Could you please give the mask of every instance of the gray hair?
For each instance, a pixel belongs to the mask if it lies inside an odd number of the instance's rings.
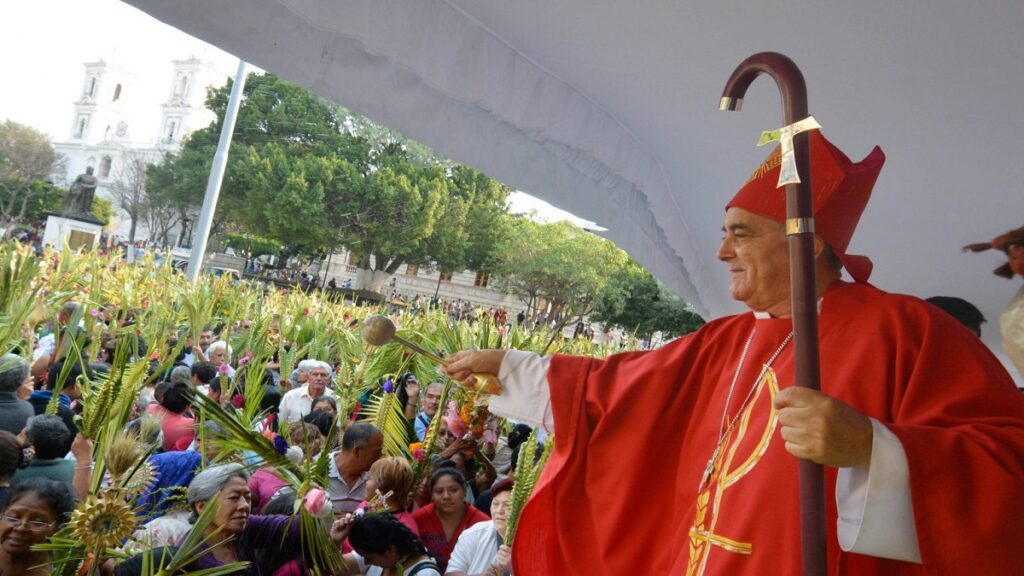
[[[216,495],[231,478],[236,477],[248,481],[249,475],[242,464],[234,463],[226,463],[207,467],[196,475],[189,484],[186,495],[188,503],[193,506],[198,502],[206,502]]]
[[[333,374],[334,370],[331,364],[325,361],[319,360],[314,360],[315,363],[314,368],[319,368],[323,369],[327,372],[329,376]]]
[[[25,381],[28,377],[30,369],[28,361],[21,357],[15,354],[4,354],[0,360],[0,392],[15,392]]]
[[[172,369],[170,375],[169,380],[172,384],[183,383],[187,384],[191,382],[191,367],[184,365],[177,366]]]
[[[215,352],[219,350],[225,350],[225,360],[230,362],[232,355],[232,348],[228,343],[222,340],[218,340],[210,344],[205,355],[209,357]]]
[[[317,366],[318,361],[311,359],[301,360],[297,365],[297,372],[308,373]]]

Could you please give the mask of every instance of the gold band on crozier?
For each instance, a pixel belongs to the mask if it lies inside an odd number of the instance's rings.
[[[787,218],[786,223],[786,235],[793,235],[805,233],[814,233],[814,222],[813,218]]]

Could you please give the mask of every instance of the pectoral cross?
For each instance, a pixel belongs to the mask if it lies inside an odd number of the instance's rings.
[[[715,449],[708,461],[702,475],[700,483],[698,487],[698,492],[702,491],[705,488],[713,473],[715,468],[715,462],[719,455],[721,447],[721,441]]]

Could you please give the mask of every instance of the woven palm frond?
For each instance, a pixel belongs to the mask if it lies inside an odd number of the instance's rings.
[[[386,455],[408,457],[409,431],[409,422],[405,417],[396,395],[392,392],[382,392],[369,400],[363,407],[361,413],[361,421],[373,423],[382,433],[384,438],[383,450]]]
[[[504,543],[508,546],[512,546],[520,517],[533,491],[553,448],[554,438],[550,435],[544,445],[543,450],[538,458],[536,452],[536,428],[521,446],[517,462],[512,493],[509,505],[509,512]]]

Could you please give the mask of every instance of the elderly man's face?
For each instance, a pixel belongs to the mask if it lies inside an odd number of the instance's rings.
[[[310,396],[314,398],[323,394],[327,385],[330,380],[330,373],[327,369],[318,366],[309,371],[308,376],[308,392]]]
[[[426,392],[423,398],[423,412],[427,414],[432,419],[437,412],[443,387],[440,383],[432,383],[427,387]]]
[[[774,221],[733,206],[727,211],[724,226],[724,236],[716,257],[727,265],[730,273],[730,295],[734,299],[742,302],[752,310],[768,312],[776,316],[789,316],[791,307],[790,298],[790,282],[787,240],[782,225]]]
[[[226,348],[220,348],[209,353],[209,361],[213,364],[218,367],[223,364],[226,360]]]

